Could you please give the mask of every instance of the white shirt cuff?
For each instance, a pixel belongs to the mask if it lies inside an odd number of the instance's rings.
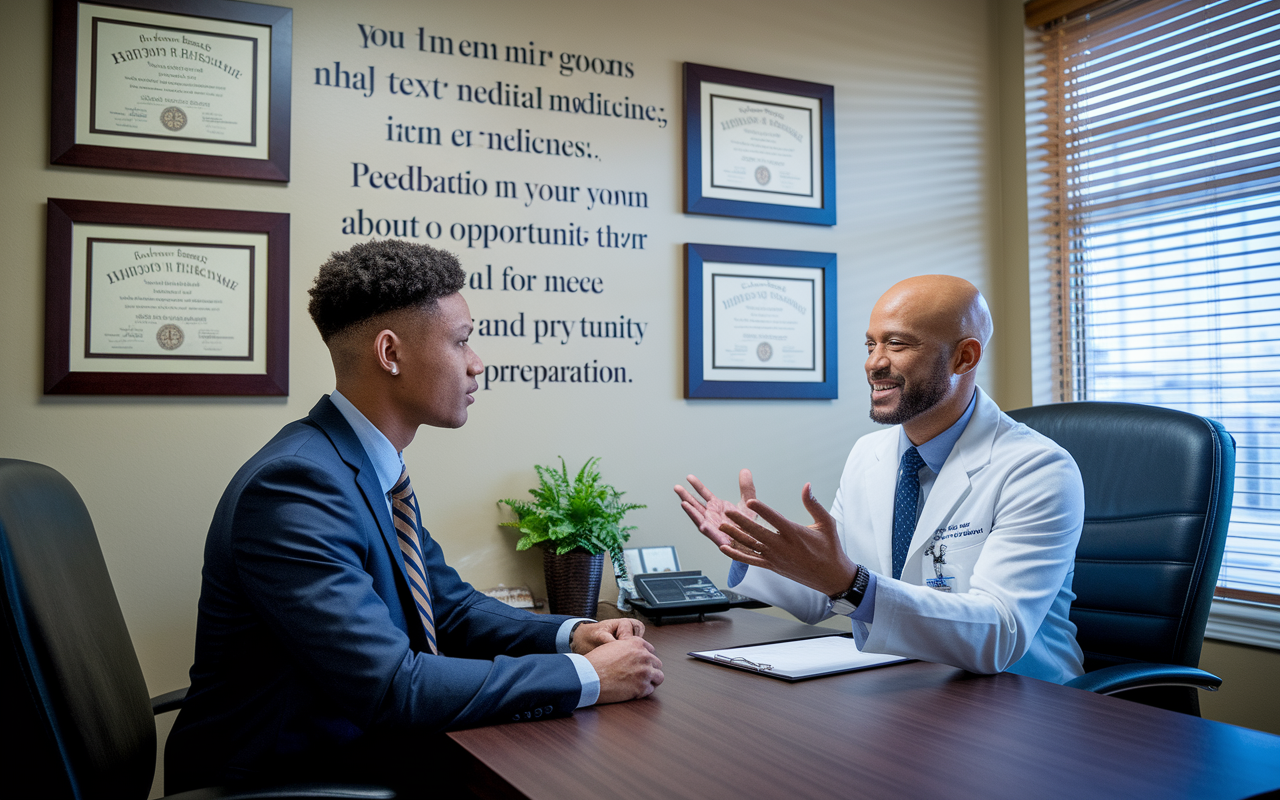
[[[577,708],[593,705],[598,700],[600,691],[599,675],[586,657],[571,652],[571,640],[572,632],[576,625],[583,622],[592,623],[597,621],[589,618],[570,618],[563,623],[558,631],[556,640],[557,652],[567,655],[573,663],[582,684],[582,691]]]
[[[560,627],[557,633],[556,642],[556,652],[564,654],[571,653],[571,638],[573,630],[578,623],[593,623],[597,621],[589,618],[571,618],[566,620]]]
[[[586,657],[575,653],[569,653],[565,655],[571,659],[577,671],[582,687],[580,698],[576,708],[581,708],[595,704],[599,697],[600,691],[600,682],[597,672]]]

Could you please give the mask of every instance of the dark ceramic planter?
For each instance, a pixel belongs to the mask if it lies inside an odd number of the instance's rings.
[[[592,555],[583,550],[579,549],[559,556],[553,550],[544,550],[544,572],[550,613],[555,614],[596,618],[603,568],[604,554]]]

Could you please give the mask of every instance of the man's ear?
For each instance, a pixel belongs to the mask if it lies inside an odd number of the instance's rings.
[[[953,354],[952,372],[957,375],[965,375],[972,371],[980,361],[983,349],[981,342],[975,338],[965,338],[958,343]]]
[[[400,365],[402,342],[399,336],[393,331],[389,329],[383,329],[377,333],[374,339],[374,348],[379,367],[391,375],[398,375],[400,371]]]

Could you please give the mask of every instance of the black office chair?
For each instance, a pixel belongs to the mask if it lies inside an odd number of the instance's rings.
[[[1076,558],[1073,588],[1078,597],[1069,613],[1084,653],[1086,674],[1066,685],[1199,715],[1198,689],[1217,690],[1221,679],[1197,667],[1228,528],[1234,484],[1234,440],[1218,422],[1179,411],[1127,403],[1081,402],[1031,407],[1010,412],[1010,416],[1057,442],[1075,457],[1084,482],[1085,520]]]
[[[153,715],[179,706],[186,689],[151,700],[87,509],[73,486],[54,469],[30,462],[0,458],[0,571],[3,581],[3,612],[7,646],[0,655],[0,689],[10,744],[1,747],[6,785],[30,787],[27,795],[82,800],[147,798],[155,772],[156,734]],[[395,792],[378,787],[316,785],[264,786],[253,790],[201,789],[170,796],[176,800],[323,798],[395,798]]]

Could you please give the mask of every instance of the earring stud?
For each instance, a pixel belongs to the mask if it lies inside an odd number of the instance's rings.
[[[392,375],[398,375],[398,365],[393,364],[390,371]]]

